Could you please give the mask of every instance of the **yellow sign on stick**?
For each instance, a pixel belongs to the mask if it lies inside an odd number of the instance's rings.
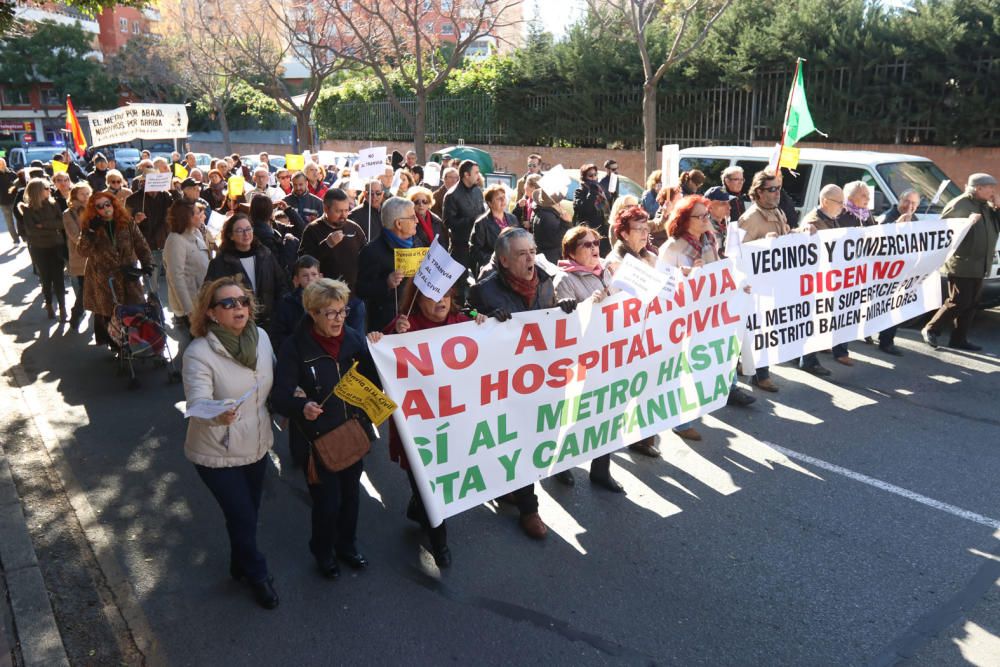
[[[174,163],[174,176],[182,180],[188,177],[189,173],[185,166],[179,163]]]
[[[402,271],[405,277],[413,277],[417,272],[428,251],[428,248],[394,248],[395,271]]]
[[[779,167],[794,169],[797,167],[799,161],[800,149],[792,146],[782,146],[779,162]]]
[[[67,172],[68,168],[68,164],[62,162],[57,160],[51,160],[51,166],[54,173],[58,173]]]
[[[286,163],[285,168],[293,172],[300,171],[305,167],[305,159],[303,155],[299,154],[286,154],[285,159]]]
[[[234,199],[240,196],[244,193],[245,184],[245,180],[243,176],[231,176],[228,180],[228,197]]]
[[[343,376],[334,389],[334,394],[345,402],[362,409],[376,426],[381,425],[398,407],[394,402],[366,378],[357,371],[358,362],[354,362],[348,373]]]

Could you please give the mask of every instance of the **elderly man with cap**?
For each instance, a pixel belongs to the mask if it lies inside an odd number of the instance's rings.
[[[720,258],[725,257],[725,245],[730,222],[731,202],[735,197],[721,188],[714,188],[704,196],[708,201],[708,211],[718,246]]]
[[[190,176],[181,181],[181,200],[191,204],[199,204],[207,211],[211,211],[211,208],[206,200],[202,196],[202,187],[200,182]]]
[[[969,177],[965,193],[947,203],[941,215],[942,219],[967,217],[972,224],[965,237],[943,266],[948,282],[948,298],[921,332],[926,343],[935,348],[939,345],[938,339],[947,321],[952,321],[953,327],[948,346],[959,350],[978,351],[981,347],[968,341],[968,335],[982,288],[984,278],[991,269],[1000,227],[1000,194],[995,177],[985,173],[975,173]]]

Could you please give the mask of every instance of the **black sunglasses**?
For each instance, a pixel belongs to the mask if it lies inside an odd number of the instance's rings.
[[[762,187],[761,190],[766,191],[770,193],[774,193],[779,192],[782,188],[782,186],[770,186],[768,187]]]
[[[246,308],[249,306],[250,301],[249,297],[244,295],[239,297],[229,297],[221,299],[211,304],[212,308],[220,306],[226,310],[232,310],[238,306]]]

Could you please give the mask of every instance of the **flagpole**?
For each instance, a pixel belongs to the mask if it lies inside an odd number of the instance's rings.
[[[799,57],[796,61],[796,66],[793,78],[793,84],[791,88],[786,107],[786,111],[783,123],[781,141],[780,145],[783,150],[787,136],[788,123],[790,116],[791,107],[798,81],[798,77],[803,59]],[[779,154],[779,165],[780,163],[780,152]]]

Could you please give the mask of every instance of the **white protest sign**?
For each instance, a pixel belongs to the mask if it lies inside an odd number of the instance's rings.
[[[401,169],[397,169],[394,173],[392,182],[391,182],[389,190],[390,190],[390,196],[395,196],[398,191],[400,187],[402,182]]]
[[[551,197],[557,195],[566,196],[571,180],[568,174],[560,163],[546,172],[539,181],[539,186],[541,190]]]
[[[144,180],[144,191],[148,193],[155,192],[164,192],[169,190],[173,178],[171,173],[150,172],[145,175]]]
[[[212,211],[206,221],[206,226],[216,240],[220,238],[223,227],[228,217],[216,211]]]
[[[284,192],[279,188],[273,187],[268,189],[268,193],[272,202],[275,203],[283,201],[286,196]]]
[[[666,288],[673,278],[672,273],[660,271],[631,255],[626,255],[623,262],[618,265],[613,274],[610,286],[618,288],[638,298],[644,304],[650,302]]]
[[[413,279],[416,287],[423,295],[436,302],[440,301],[447,292],[459,279],[465,273],[465,266],[453,259],[436,237],[431,244]]]
[[[662,181],[662,187],[678,186],[680,183],[680,147],[676,144],[664,145],[662,148],[662,161],[661,165]]]
[[[941,182],[938,188],[930,202],[929,205],[937,204],[947,187],[951,183],[950,179],[946,179]]]
[[[434,162],[428,162],[424,167],[424,171],[423,184],[429,187],[438,187],[441,182],[441,164]]]
[[[742,241],[746,234],[745,230],[740,229],[736,221],[731,221],[728,226],[725,242],[725,253],[726,257],[734,258],[741,256],[741,247]]]
[[[360,176],[357,171],[352,171],[351,176],[348,183],[348,188],[358,192],[366,188],[366,183],[365,179]]]
[[[159,104],[137,103],[109,111],[99,112],[91,112],[87,115],[92,140],[91,146],[100,146],[131,141],[137,139],[161,139],[184,138],[188,137],[188,119],[186,106],[182,104]]]
[[[363,149],[359,150],[357,166],[359,175],[364,178],[374,178],[384,175],[386,164],[386,146]]]
[[[754,307],[746,325],[752,337],[755,368],[790,361],[808,353],[830,349],[834,345],[861,339],[940,307],[941,299],[939,268],[964,237],[971,224],[965,219],[922,222],[918,227],[908,223],[824,230],[811,235],[795,234],[743,243],[738,264],[752,288]]]
[[[617,174],[612,172],[609,176],[608,191],[611,194],[617,194],[619,185],[619,179]]]
[[[586,299],[569,315],[557,308],[517,313],[505,323],[490,318],[483,326],[470,322],[384,337],[370,347],[385,393],[400,407],[392,415],[431,524],[497,497],[725,406],[733,379],[750,298],[736,284],[731,260],[713,262],[679,283],[671,298],[657,297],[645,307],[626,293],[613,294],[598,304]]]

